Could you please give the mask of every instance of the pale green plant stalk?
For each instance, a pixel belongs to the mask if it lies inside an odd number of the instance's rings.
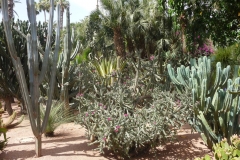
[[[36,140],[36,147],[35,149],[37,157],[41,156],[42,146],[41,136],[44,132],[46,128],[49,115],[51,107],[53,91],[55,82],[56,68],[58,57],[59,48],[60,40],[59,41],[60,34],[59,22],[61,18],[58,18],[57,25],[58,27],[56,33],[55,48],[53,64],[51,69],[52,73],[50,79],[48,93],[48,99],[46,105],[46,111],[45,116],[41,124],[39,103],[40,94],[39,87],[42,81],[42,76],[38,77],[40,72],[40,75],[45,75],[46,71],[45,66],[48,65],[48,58],[50,55],[50,49],[51,35],[53,27],[54,0],[50,0],[51,7],[50,8],[50,12],[48,28],[48,33],[45,53],[44,54],[43,66],[39,72],[39,66],[37,37],[36,18],[35,4],[34,0],[28,0],[26,1],[28,12],[28,16],[30,23],[31,30],[31,34],[27,34],[27,40],[28,60],[30,88],[28,89],[25,76],[20,59],[17,55],[13,40],[11,28],[10,23],[8,16],[8,4],[7,0],[2,0],[2,9],[4,28],[10,53],[11,58],[13,63],[20,86],[23,99],[25,104],[26,104],[31,126],[34,135]],[[58,16],[60,17],[60,5],[57,6]]]

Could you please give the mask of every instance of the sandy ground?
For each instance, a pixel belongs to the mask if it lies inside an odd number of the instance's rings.
[[[85,137],[85,129],[79,125],[72,123],[65,124],[60,126],[55,132],[56,136],[49,138],[42,136],[43,141],[42,148],[43,148],[42,153],[43,156],[39,158],[35,158],[35,144],[34,139],[29,122],[27,115],[24,121],[19,125],[13,128],[8,130],[7,135],[9,138],[7,146],[2,153],[0,150],[0,160],[42,160],[108,160],[113,160],[118,159],[108,150],[105,154],[101,154],[94,150],[97,146],[89,146],[88,141]],[[208,153],[210,153],[210,151],[203,143],[198,133],[192,133],[188,125],[184,125],[178,134],[177,141],[173,143],[170,143],[162,147],[158,147],[156,154],[152,153],[143,154],[131,159],[138,160],[149,160],[153,159],[162,160],[185,160],[189,159],[191,160],[197,157],[203,156]],[[6,120],[8,117],[7,113],[3,113],[3,120]],[[13,104],[14,109],[20,110],[16,106],[16,104]]]

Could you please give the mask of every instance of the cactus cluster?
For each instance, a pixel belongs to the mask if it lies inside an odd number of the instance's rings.
[[[230,141],[230,137],[234,134],[240,134],[239,122],[240,112],[239,114],[240,108],[238,107],[240,104],[239,99],[239,95],[237,92],[239,89],[240,79],[239,77],[234,80],[229,78],[230,72],[230,65],[223,69],[221,68],[221,64],[219,61],[216,65],[216,73],[213,73],[211,67],[211,61],[206,57],[198,57],[198,62],[194,59],[191,60],[191,66],[189,67],[182,66],[177,68],[177,73],[175,74],[174,70],[169,63],[167,67],[169,75],[173,83],[177,86],[178,90],[183,91],[192,91],[193,104],[195,102],[194,113],[192,117],[189,121],[190,125],[192,125],[194,129],[201,133],[203,139],[210,149],[214,144],[221,141],[221,139],[225,137]]]
[[[80,42],[79,41],[75,42],[75,34],[73,29],[71,34],[70,31],[70,17],[69,8],[67,8],[66,11],[66,31],[63,43],[63,50],[61,54],[60,52],[60,56],[57,64],[56,77],[56,81],[55,88],[53,94],[53,99],[58,100],[60,99],[64,103],[64,107],[69,110],[70,105],[69,100],[70,98],[70,100],[77,95],[79,89],[78,76],[78,67],[76,63],[75,62],[76,55],[78,54],[80,46]],[[48,81],[51,74],[51,72],[50,68],[52,67],[53,63],[53,57],[50,57],[49,62],[50,60],[50,64],[48,67],[47,73],[44,79]],[[43,97],[47,96],[48,85],[45,84],[40,86],[42,94]],[[72,53],[72,47],[74,43],[76,43],[76,46]]]

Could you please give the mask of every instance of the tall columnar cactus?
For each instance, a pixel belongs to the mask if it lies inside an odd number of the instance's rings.
[[[66,33],[64,39],[64,48],[63,52],[61,56],[61,61],[62,75],[62,82],[61,87],[60,100],[64,102],[64,107],[67,109],[69,109],[69,86],[70,82],[69,80],[71,75],[69,75],[70,63],[70,61],[73,61],[77,54],[79,49],[79,42],[77,42],[77,45],[73,53],[71,53],[72,51],[72,46],[74,42],[74,29],[71,36],[70,25],[70,18],[69,7],[67,7],[66,10]]]
[[[58,58],[60,39],[59,41],[60,30],[59,25],[60,27],[60,5],[57,6],[58,14],[57,29],[56,33],[55,48],[54,55],[50,55],[50,48],[53,26],[54,2],[54,0],[50,0],[50,14],[49,19],[47,40],[45,50],[43,57],[42,67],[39,71],[39,60],[40,62],[38,51],[37,36],[35,3],[34,0],[28,0],[26,1],[28,12],[28,17],[30,22],[31,34],[27,35],[28,64],[29,80],[29,90],[28,88],[25,76],[20,59],[17,55],[17,52],[13,42],[12,34],[8,14],[7,0],[2,0],[2,6],[3,20],[5,32],[7,38],[7,42],[13,64],[16,72],[17,78],[19,82],[22,96],[27,107],[29,117],[32,130],[34,135],[36,139],[36,155],[37,157],[41,156],[42,141],[41,140],[42,133],[44,133],[48,119],[52,101],[52,96],[55,84],[56,67]],[[54,56],[53,64],[51,70],[52,74],[50,79],[48,93],[48,99],[46,105],[46,111],[45,116],[42,123],[40,117],[40,96],[39,87],[43,80],[48,67],[49,56]]]
[[[6,109],[7,111],[10,116],[13,112],[11,105],[11,101],[12,97],[14,97],[21,102],[22,106],[23,104],[23,99],[20,91],[20,87],[16,76],[10,54],[7,46],[7,42],[4,30],[3,22],[0,25],[0,35],[4,35],[0,38],[0,74],[0,98],[4,100]],[[17,20],[16,22],[12,21],[11,23],[12,33],[14,43],[17,53],[17,54],[20,58],[23,68],[25,75],[25,77],[29,77],[28,74],[27,56],[27,52],[26,35],[31,32],[30,31],[29,21],[25,21]],[[46,42],[44,36],[47,32],[47,27],[46,23],[42,24],[39,22],[37,26],[39,43],[40,41],[43,46]],[[55,36],[53,33],[53,37]],[[23,108],[25,109],[25,105]],[[53,39],[52,42],[50,43],[53,43]]]
[[[230,65],[223,69],[221,69],[221,64],[219,61],[216,65],[216,73],[212,73],[211,66],[211,61],[207,57],[203,57],[198,59],[198,64],[195,60],[191,60],[191,68],[183,66],[177,68],[177,74],[175,74],[174,70],[169,63],[167,67],[169,75],[173,83],[181,90],[186,90],[190,89],[192,92],[192,96],[193,100],[196,104],[194,117],[190,119],[190,123],[197,131],[201,133],[203,139],[207,144],[210,149],[214,143],[218,142],[225,137],[229,140],[233,134],[240,134],[240,121],[239,123],[240,115],[240,110],[239,106],[240,106],[238,91],[240,83],[240,79],[239,77],[234,80],[229,79],[230,69]]]

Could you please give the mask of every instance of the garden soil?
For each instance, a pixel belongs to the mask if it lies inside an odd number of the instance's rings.
[[[1,152],[0,150],[0,160],[67,160],[112,160],[119,159],[110,151],[105,151],[105,154],[101,154],[95,150],[98,146],[89,146],[88,143],[89,142],[85,136],[85,130],[82,126],[72,123],[62,125],[56,129],[55,133],[55,137],[48,138],[42,135],[42,149],[42,157],[36,158],[35,155],[35,147],[34,136],[33,136],[29,121],[27,115],[23,122],[19,125],[13,128],[8,130],[7,134],[8,140],[7,147]],[[196,157],[200,157],[211,152],[203,143],[198,133],[191,133],[191,129],[188,125],[184,125],[178,132],[177,141],[173,142],[161,147],[158,147],[156,152],[143,153],[130,159],[137,160],[188,160],[186,159],[192,160]],[[16,103],[11,104],[15,110],[20,111],[20,108],[18,108]],[[3,113],[3,121],[6,121],[8,117],[7,113]],[[0,138],[3,139],[2,135]],[[20,113],[17,115],[20,116]]]

